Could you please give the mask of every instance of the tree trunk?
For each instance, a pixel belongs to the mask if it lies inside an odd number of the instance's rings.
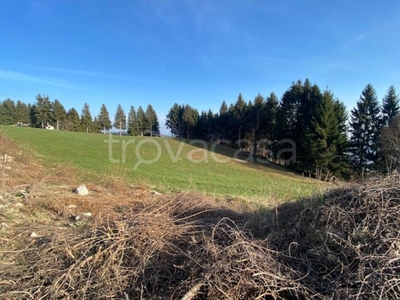
[[[256,131],[254,129],[253,140],[254,138],[253,145],[253,155],[255,158],[256,154],[257,148]]]
[[[59,130],[59,121],[57,118],[56,125],[56,130]]]

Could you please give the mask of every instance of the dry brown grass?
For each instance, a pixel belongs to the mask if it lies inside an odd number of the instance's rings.
[[[21,269],[12,268],[3,277],[13,278],[5,288],[4,295],[39,299],[44,298],[49,299],[139,299],[180,298],[186,295],[186,299],[197,297],[211,299],[231,298],[229,299],[276,297],[296,296],[300,292],[307,293],[298,280],[301,276],[280,262],[278,252],[271,249],[267,241],[254,239],[246,226],[247,217],[215,203],[211,204],[202,195],[184,194],[173,197],[164,197],[148,205],[132,203],[121,212],[110,212],[99,217],[88,227],[83,230],[52,230],[46,234],[47,227],[37,228],[43,236],[31,242],[28,249],[22,253],[25,261]]]

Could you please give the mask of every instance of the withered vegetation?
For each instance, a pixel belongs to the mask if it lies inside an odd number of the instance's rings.
[[[1,170],[2,182],[0,205],[0,298],[6,299],[274,299],[400,299],[400,180],[395,175],[361,185],[337,187],[314,199],[303,199],[274,208],[261,209],[239,203],[192,193],[159,196],[151,194],[146,187],[132,186],[123,179],[112,178],[104,185],[87,184],[91,194],[82,198],[70,192],[80,182],[72,170],[56,165],[53,170],[45,169],[18,148],[2,140],[0,155],[6,152],[15,158],[8,169]],[[77,216],[90,211],[93,217],[77,220]]]

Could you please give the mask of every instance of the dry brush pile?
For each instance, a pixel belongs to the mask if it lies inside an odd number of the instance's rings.
[[[167,299],[221,299],[276,298],[303,295],[309,293],[297,280],[302,276],[279,261],[279,252],[272,250],[267,241],[254,239],[246,228],[246,216],[218,206],[197,195],[184,194],[173,198],[166,197],[146,207],[128,207],[124,213],[111,213],[90,226],[89,230],[54,233],[52,237],[41,237],[24,253],[25,267],[8,271],[2,276],[10,278],[8,285],[2,288],[4,296],[32,299]]]
[[[262,219],[255,214],[234,211],[206,197],[194,194],[183,194],[173,197],[164,197],[148,204],[136,202],[103,215],[92,224],[78,230],[67,230],[39,238],[19,255],[20,266],[2,272],[3,284],[1,291],[4,297],[34,299],[256,299],[400,299],[400,191],[398,178],[392,177],[377,182],[351,188],[333,190],[324,196],[324,200],[312,204],[292,203],[278,208],[280,225],[263,224],[268,218]]]
[[[325,195],[323,205],[312,206],[291,218],[276,237],[286,242],[280,244],[281,250],[287,253],[287,263],[298,272],[302,270],[308,274],[302,282],[305,286],[312,288],[319,297],[338,299],[400,299],[400,180],[398,176],[388,177],[356,187],[334,190]],[[289,207],[283,207],[281,213],[283,218],[286,214],[293,214],[293,209]]]

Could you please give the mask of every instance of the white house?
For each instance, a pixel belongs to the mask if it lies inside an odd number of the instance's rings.
[[[48,123],[45,127],[45,129],[50,130],[54,130],[54,127],[49,124]]]

